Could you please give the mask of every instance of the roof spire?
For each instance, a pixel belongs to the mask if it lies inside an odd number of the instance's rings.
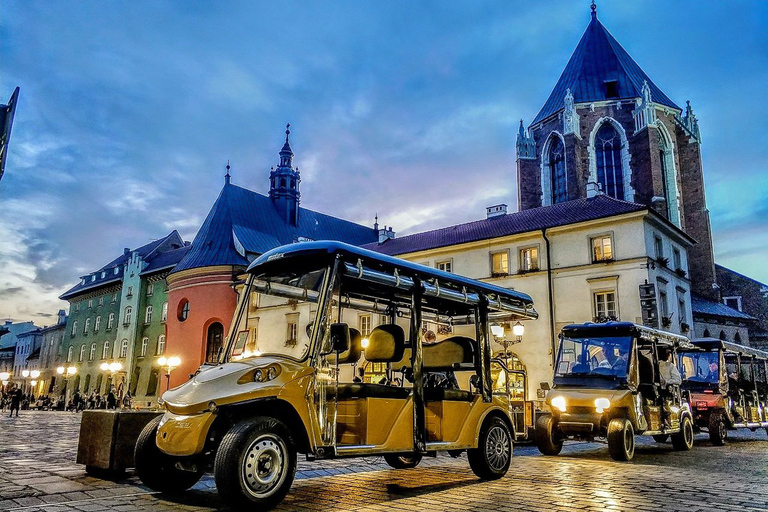
[[[593,19],[596,18],[596,11],[597,7],[595,1],[596,0],[592,0],[590,8],[591,8],[591,16]]]
[[[378,213],[376,213],[375,216],[374,230],[378,231]]]
[[[229,159],[228,159],[226,167],[225,182],[225,184],[230,184],[230,178],[231,178],[230,174],[230,170],[231,168]]]
[[[287,123],[286,128],[286,144],[289,140],[290,130],[290,123]]]

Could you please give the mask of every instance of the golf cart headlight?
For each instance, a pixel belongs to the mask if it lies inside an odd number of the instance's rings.
[[[551,403],[552,407],[564,412],[566,411],[566,404],[565,397],[561,396],[557,396],[553,398],[552,397]]]
[[[254,373],[254,381],[257,382],[262,382],[264,379],[264,371],[261,369],[257,369]]]
[[[610,400],[606,398],[597,398],[594,403],[595,404],[596,412],[599,413],[603,413],[605,409],[609,409],[610,405]]]
[[[277,368],[273,366],[267,370],[267,380],[272,380],[276,378],[277,374]]]

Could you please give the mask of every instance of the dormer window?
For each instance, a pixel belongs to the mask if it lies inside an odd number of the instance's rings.
[[[116,276],[119,272],[119,267],[115,267],[114,269],[114,273]]]
[[[95,274],[91,276],[91,282],[94,282],[96,280],[96,276]]]
[[[610,99],[619,97],[618,86],[618,80],[608,80],[604,82],[606,90],[606,98]]]

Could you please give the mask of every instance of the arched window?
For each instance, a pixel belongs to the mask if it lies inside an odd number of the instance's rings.
[[[101,316],[97,316],[95,320],[94,327],[94,332],[98,332],[100,327]]]
[[[286,179],[284,178],[280,178],[280,186],[281,188],[285,188],[286,186]]]
[[[722,330],[720,332],[719,339],[725,341],[727,341],[727,337],[726,333]]]
[[[104,344],[102,354],[102,359],[108,359],[109,357],[109,353],[110,345],[109,341],[105,341]]]
[[[548,153],[548,160],[551,177],[552,191],[552,204],[567,201],[567,179],[565,165],[564,146],[562,141],[559,137],[555,136]]]
[[[82,344],[79,353],[79,361],[83,361],[85,356],[86,345],[84,344]]]
[[[162,321],[163,322],[167,321],[168,309],[168,302],[164,302],[162,306],[161,322]]]
[[[90,387],[91,375],[89,374],[87,374],[85,378],[84,389],[84,393],[87,394],[89,393]]]
[[[132,315],[132,308],[131,306],[127,306],[124,311],[124,324],[126,325],[130,324]]]
[[[92,343],[90,348],[89,355],[89,361],[90,361],[94,360],[96,351],[96,343]]]
[[[165,352],[166,336],[164,335],[160,335],[158,338],[157,351],[157,355],[161,355]]]
[[[97,394],[101,394],[101,392],[102,382],[103,378],[101,373],[98,373],[96,379],[96,383],[94,389],[97,393]]]
[[[120,353],[119,357],[124,359],[127,355],[128,345],[128,340],[124,338],[121,342]]]
[[[145,318],[145,323],[147,324],[151,323],[152,315],[153,311],[153,307],[151,305],[146,307]]]
[[[107,328],[108,330],[112,328],[113,326],[115,314],[114,313],[110,313],[108,317],[108,321]]]
[[[86,318],[84,326],[84,333],[88,333],[90,326],[90,318]]]
[[[183,299],[179,306],[178,311],[177,318],[178,316],[179,321],[185,321],[188,317],[190,309],[190,305],[188,299]]]
[[[734,342],[737,343],[741,343],[742,341],[741,337],[739,332],[737,332],[734,336]]]
[[[149,338],[145,336],[142,340],[140,355],[142,357],[146,356]]]
[[[219,349],[222,347],[223,339],[223,327],[221,323],[215,322],[209,326],[207,335],[206,362],[213,363],[217,362]]]
[[[618,132],[610,122],[604,122],[596,134],[595,143],[595,148],[597,175],[597,179],[603,193],[615,198],[624,200],[624,187],[622,167],[621,144],[621,139]]]
[[[709,330],[707,329],[705,329],[703,333],[703,337],[707,338],[711,337],[711,334]]]
[[[72,325],[72,327],[71,336],[75,336],[77,332],[78,322],[79,321],[75,320]]]
[[[67,362],[72,362],[73,352],[73,346],[70,345],[68,349],[67,356]]]

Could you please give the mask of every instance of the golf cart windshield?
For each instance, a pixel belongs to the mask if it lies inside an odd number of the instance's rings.
[[[718,351],[696,351],[694,352],[684,352],[679,355],[681,375],[682,379],[689,385],[685,387],[703,387],[716,386],[720,379],[720,356]]]
[[[632,346],[632,337],[626,336],[622,337],[577,338],[563,337],[561,343],[556,365],[555,377],[576,378],[594,377],[626,380],[630,359],[630,354]]]

